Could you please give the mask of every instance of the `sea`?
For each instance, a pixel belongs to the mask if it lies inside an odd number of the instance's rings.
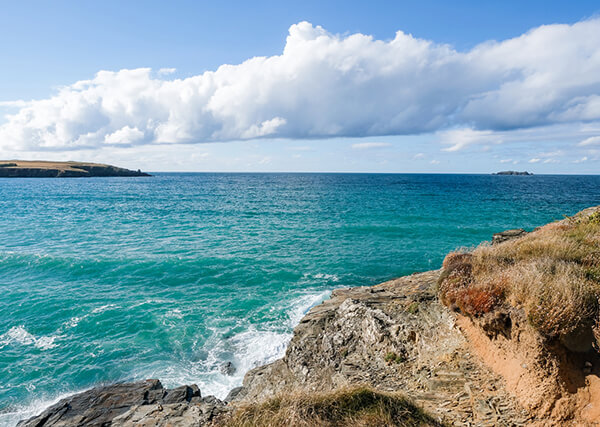
[[[446,252],[491,240],[492,233],[513,228],[533,228],[600,203],[600,176],[509,176],[412,174],[196,173],[156,173],[146,178],[0,179],[0,425],[13,426],[20,420],[36,414],[62,397],[99,385],[157,377],[167,387],[196,383],[204,394],[224,398],[230,389],[240,385],[246,371],[282,357],[295,325],[311,307],[328,298],[333,288],[372,285],[403,275],[439,268]],[[228,361],[237,369],[230,376],[222,370]]]

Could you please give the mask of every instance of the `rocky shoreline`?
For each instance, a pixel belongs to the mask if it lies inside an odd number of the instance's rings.
[[[487,426],[556,425],[592,425],[600,419],[600,360],[597,353],[575,354],[555,343],[546,343],[516,309],[509,313],[493,312],[481,317],[468,317],[444,305],[438,297],[438,284],[442,269],[403,277],[371,287],[360,287],[334,290],[329,299],[311,309],[296,327],[291,341],[283,358],[247,372],[241,387],[234,389],[224,401],[211,396],[204,397],[195,385],[167,390],[156,380],[96,388],[62,400],[34,418],[18,423],[20,427],[63,426],[227,426],[229,416],[238,410],[283,396],[334,392],[358,385],[382,392],[400,392],[425,411],[432,421],[422,425]],[[498,245],[529,235],[523,229],[494,234],[493,244]]]
[[[467,425],[477,419],[483,425],[499,425],[499,420],[510,420],[511,425],[526,425],[527,416],[512,397],[503,390],[500,378],[485,369],[468,350],[467,341],[457,326],[454,314],[437,301],[435,287],[440,271],[436,270],[404,277],[375,286],[334,290],[330,299],[311,309],[296,328],[284,358],[246,373],[243,386],[236,389],[223,401],[210,396],[204,398],[194,384],[167,391],[155,380],[96,388],[62,400],[36,417],[20,423],[20,427],[101,425],[122,426],[143,425],[176,426],[220,425],[219,418],[237,406],[250,404],[284,393],[307,391],[329,391],[357,384],[366,385],[382,391],[402,391],[417,404],[436,416],[439,420],[457,425]]]

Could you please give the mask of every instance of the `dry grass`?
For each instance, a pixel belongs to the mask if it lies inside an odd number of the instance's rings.
[[[300,393],[272,398],[266,402],[237,408],[229,418],[223,424],[230,427],[283,427],[300,426],[304,427],[331,426],[438,426],[443,425],[403,397],[397,394],[378,392],[366,387],[359,387],[354,389],[339,390],[329,393]]]
[[[506,304],[523,309],[532,325],[547,337],[567,335],[583,327],[598,327],[600,288],[600,211],[591,210],[556,223],[549,224],[523,237],[496,245],[483,244],[470,252],[457,252],[449,254],[444,261],[444,270],[439,282],[439,291],[441,299],[445,304],[471,316],[480,316]]]

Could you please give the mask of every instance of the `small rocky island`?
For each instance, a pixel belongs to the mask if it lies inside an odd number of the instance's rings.
[[[534,174],[527,171],[499,171],[501,172],[493,173],[491,174],[494,175],[513,175],[526,176],[530,176]]]
[[[29,161],[11,160],[9,161],[0,161],[0,178],[69,178],[92,177],[128,177],[151,176],[139,170],[136,171],[105,164],[69,161],[67,162],[42,161]]]

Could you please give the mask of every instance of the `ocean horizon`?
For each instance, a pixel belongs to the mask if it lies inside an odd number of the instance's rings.
[[[373,285],[399,276],[440,268],[444,255],[457,248],[474,246],[491,239],[493,233],[513,228],[531,229],[600,203],[600,175],[571,175],[496,176],[478,174],[266,173],[155,172],[153,177],[52,179],[0,179],[0,307],[0,425],[11,425],[36,413],[61,397],[101,384],[158,377],[166,387],[197,383],[204,395],[213,394],[221,398],[241,383],[246,371],[283,356],[294,327],[308,310],[328,297],[335,288]],[[232,373],[223,368],[229,361],[236,368]]]

